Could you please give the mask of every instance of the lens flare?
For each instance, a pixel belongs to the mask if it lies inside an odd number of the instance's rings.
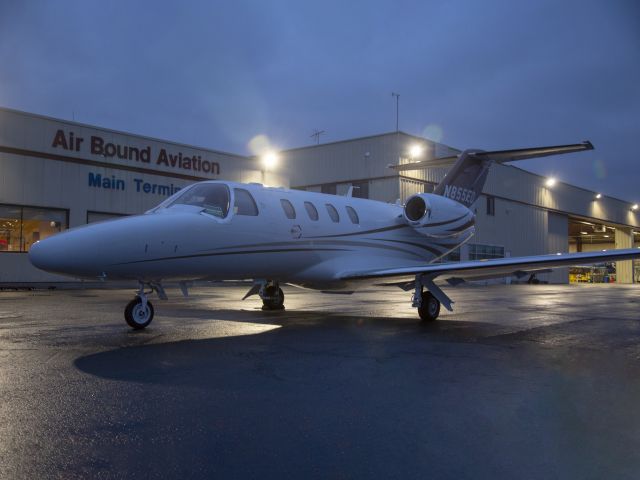
[[[443,137],[443,129],[439,125],[435,124],[429,124],[422,130],[422,137],[426,138],[435,142],[440,142]]]
[[[263,155],[273,149],[272,148],[269,138],[265,134],[260,134],[253,137],[248,143],[248,148],[251,153],[256,156]]]
[[[597,179],[605,179],[607,175],[605,165],[603,161],[599,159],[595,159],[593,162],[593,170],[595,175]]]

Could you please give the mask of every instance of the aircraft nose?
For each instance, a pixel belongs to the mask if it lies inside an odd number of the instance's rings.
[[[29,253],[29,259],[32,264],[39,269],[54,273],[65,274],[73,276],[81,276],[84,272],[83,264],[91,264],[91,259],[86,253],[86,248],[80,242],[81,239],[77,232],[63,232],[43,240],[37,242],[31,246]]]
[[[64,252],[61,248],[60,242],[54,237],[39,241],[32,245],[29,251],[29,260],[34,266],[42,270],[53,272],[58,272],[63,271],[68,253]]]

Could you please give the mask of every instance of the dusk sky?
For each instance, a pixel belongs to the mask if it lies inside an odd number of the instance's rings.
[[[171,2],[17,1],[0,0],[0,106],[7,107],[235,153],[250,154],[249,141],[257,135],[266,135],[276,149],[310,145],[313,129],[325,130],[323,143],[395,130],[395,101],[390,92],[400,92],[400,130],[460,148],[504,149],[592,141],[596,148],[594,152],[520,162],[518,166],[630,201],[640,201],[640,3],[631,0],[535,1],[338,1],[306,2],[296,1]]]

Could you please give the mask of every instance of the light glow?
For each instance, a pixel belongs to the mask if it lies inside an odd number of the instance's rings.
[[[554,177],[550,177],[546,180],[545,185],[550,188],[554,186],[556,184],[557,180]]]
[[[279,161],[279,157],[277,153],[272,151],[267,153],[262,157],[262,160],[263,166],[266,170],[270,170],[276,167]]]
[[[589,233],[585,231],[583,231],[579,232],[583,235],[587,235]]]
[[[632,210],[636,211],[639,207],[639,205],[637,204],[633,204],[631,208]]]
[[[423,146],[418,144],[415,144],[410,147],[409,152],[412,159],[416,158],[421,156],[424,150]]]

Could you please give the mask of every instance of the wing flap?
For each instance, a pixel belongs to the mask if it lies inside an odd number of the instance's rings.
[[[557,268],[569,266],[599,263],[609,261],[619,261],[640,258],[640,249],[621,249],[601,252],[586,252],[503,258],[499,259],[468,261],[439,264],[432,264],[416,267],[404,267],[345,272],[339,276],[339,280],[358,280],[395,277],[404,278],[411,276],[423,274],[435,278],[442,275],[446,275],[464,280],[470,280],[482,278],[496,278],[513,275],[518,272]]]

